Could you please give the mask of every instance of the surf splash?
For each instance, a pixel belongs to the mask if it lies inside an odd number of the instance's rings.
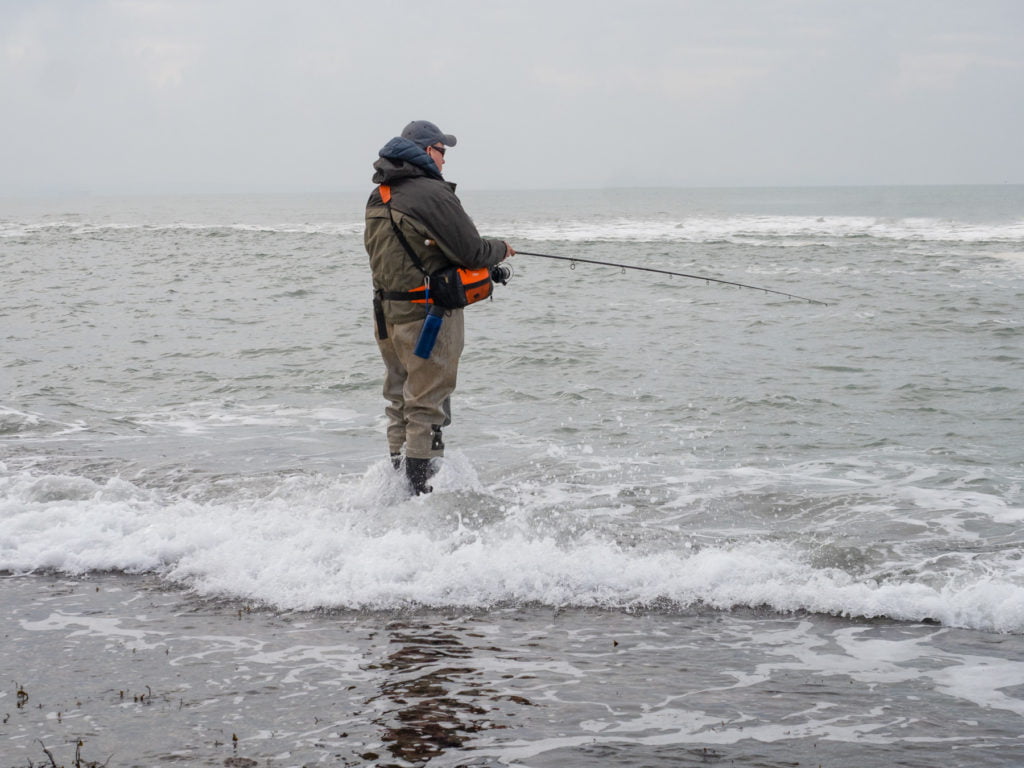
[[[81,476],[3,471],[0,481],[0,569],[14,574],[45,570],[77,575],[100,571],[151,572],[207,596],[250,601],[290,610],[347,609],[393,610],[419,606],[482,609],[513,605],[675,611],[704,606],[720,610],[758,606],[781,612],[807,611],[853,617],[881,617],[1011,633],[1024,632],[1024,571],[1012,556],[999,563],[1000,570],[906,571],[881,579],[822,564],[814,546],[770,536],[740,535],[696,538],[668,528],[638,541],[607,521],[609,516],[554,487],[540,495],[514,485],[488,490],[463,454],[454,454],[436,478],[434,495],[408,499],[401,478],[382,460],[359,476],[299,475],[206,478],[185,488],[145,487],[122,478],[90,479]],[[628,504],[614,512],[620,518],[631,514]]]

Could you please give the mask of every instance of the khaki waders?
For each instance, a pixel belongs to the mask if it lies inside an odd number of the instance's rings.
[[[383,340],[374,331],[386,370],[382,394],[388,402],[385,411],[388,419],[387,436],[389,451],[393,456],[400,453],[404,444],[406,458],[427,459],[443,456],[443,447],[440,428],[450,423],[449,399],[456,386],[458,364],[464,345],[464,319],[462,309],[446,311],[436,342],[429,359],[421,358],[413,354],[423,321],[386,325],[387,338]]]

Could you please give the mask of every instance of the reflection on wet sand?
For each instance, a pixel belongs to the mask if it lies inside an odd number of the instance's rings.
[[[383,728],[382,738],[395,758],[410,763],[424,763],[450,749],[463,748],[474,733],[507,727],[494,721],[497,707],[485,708],[487,702],[502,698],[482,678],[482,673],[471,664],[474,651],[444,627],[393,621],[387,628],[393,649],[378,667],[390,673],[381,684],[378,699],[386,699],[391,705],[374,721]],[[524,698],[515,703],[530,704]]]

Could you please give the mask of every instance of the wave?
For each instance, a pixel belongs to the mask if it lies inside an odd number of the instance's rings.
[[[455,455],[437,477],[433,496],[409,499],[386,461],[353,478],[299,475],[239,483],[226,494],[222,477],[217,494],[175,493],[117,478],[96,480],[78,476],[7,471],[0,463],[0,571],[20,573],[44,570],[80,574],[96,571],[152,572],[208,596],[254,601],[284,609],[394,610],[415,606],[478,609],[525,604],[622,610],[763,607],[782,612],[804,611],[854,617],[880,617],[1010,633],[1024,633],[1024,572],[1010,552],[998,566],[973,571],[963,566],[941,573],[895,567],[890,576],[869,578],[820,564],[794,541],[753,539],[699,543],[684,539],[626,543],[607,528],[586,524],[585,515],[555,514],[511,493],[507,499],[483,488],[466,459]]]
[[[1024,244],[1024,221],[982,224],[932,218],[891,219],[859,216],[698,216],[679,219],[618,217],[556,220],[518,221],[494,220],[480,223],[480,231],[497,233],[509,239],[566,242],[673,242],[795,245],[826,244],[861,238],[912,242]],[[40,223],[0,222],[0,238],[28,239],[54,234],[66,236],[93,236],[123,232],[204,234],[214,237],[241,233],[357,236],[363,233],[363,221],[287,223],[98,223],[70,219]]]
[[[851,216],[815,217],[811,216],[724,216],[720,217],[695,217],[678,220],[619,218],[610,218],[599,221],[577,220],[512,224],[491,221],[486,228],[530,240],[576,242],[587,241],[674,242],[760,244],[772,242],[785,245],[805,245],[865,238],[894,241],[923,242],[1024,244],[1024,221],[998,224],[976,224],[928,218],[887,219]]]
[[[81,422],[72,423],[55,420],[37,413],[23,411],[5,406],[0,405],[0,436],[8,437],[29,434],[36,436],[46,434],[58,436],[84,431],[87,427]]]
[[[98,223],[78,221],[69,219],[42,223],[12,222],[0,222],[0,238],[25,239],[54,234],[65,236],[79,236],[102,235],[114,233],[196,233],[214,236],[236,233],[327,235],[336,236],[362,235],[363,222],[269,223],[262,224],[240,223],[195,223],[183,222],[162,224],[142,223]]]

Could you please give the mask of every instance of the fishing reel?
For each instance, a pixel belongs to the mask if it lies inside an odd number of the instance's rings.
[[[513,277],[513,270],[511,265],[502,263],[491,267],[490,275],[491,279],[494,283],[499,283],[503,285],[507,285],[508,281]]]

